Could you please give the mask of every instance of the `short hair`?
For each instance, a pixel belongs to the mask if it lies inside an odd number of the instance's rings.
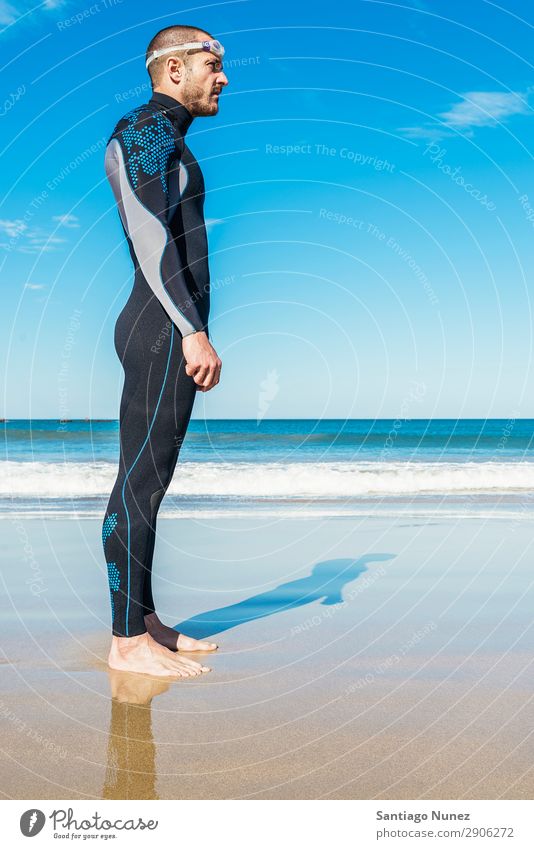
[[[159,31],[151,40],[147,47],[145,61],[148,61],[150,55],[153,51],[176,45],[184,44],[190,41],[196,40],[200,37],[208,36],[206,37],[212,40],[213,36],[205,30],[197,27],[186,25],[173,25],[165,28]],[[147,69],[151,80],[152,87],[159,84],[162,69],[166,60],[172,54],[166,54],[152,61]],[[194,51],[187,50],[184,55],[186,58],[183,60],[187,63],[187,56]]]

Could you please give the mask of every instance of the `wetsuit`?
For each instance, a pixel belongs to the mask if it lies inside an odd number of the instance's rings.
[[[119,120],[106,146],[105,168],[117,205],[135,269],[133,289],[115,324],[115,347],[124,369],[124,386],[120,406],[120,448],[119,471],[110,496],[102,530],[111,601],[113,635],[130,637],[146,632],[144,616],[155,610],[150,584],[158,508],[172,478],[181,445],[188,426],[197,389],[194,379],[186,374],[181,337],[208,328],[210,286],[204,218],[204,183],[200,166],[183,140],[194,116],[171,96],[156,91],[149,102],[130,111]]]

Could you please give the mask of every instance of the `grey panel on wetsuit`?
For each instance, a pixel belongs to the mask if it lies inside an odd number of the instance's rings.
[[[161,261],[168,242],[168,232],[160,220],[149,212],[139,200],[132,188],[126,170],[122,149],[117,139],[112,139],[106,148],[105,161],[105,170],[117,202],[120,216],[125,230],[133,244],[136,256],[145,278],[150,287],[168,314],[183,336],[196,332],[195,328],[179,310],[166,291],[161,275]]]

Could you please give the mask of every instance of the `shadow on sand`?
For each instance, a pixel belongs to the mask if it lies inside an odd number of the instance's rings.
[[[326,606],[343,602],[343,591],[346,586],[368,570],[368,564],[387,561],[394,558],[394,554],[366,554],[357,559],[344,558],[322,561],[316,564],[308,576],[286,583],[266,592],[252,596],[237,603],[201,613],[175,625],[174,629],[197,639],[203,639],[213,634],[217,634],[246,623],[318,601]]]

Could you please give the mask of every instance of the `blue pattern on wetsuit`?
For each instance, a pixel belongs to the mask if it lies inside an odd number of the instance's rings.
[[[110,589],[110,593],[112,616],[112,622],[114,619],[114,592],[118,591],[120,584],[120,574],[115,562],[107,563],[108,579]]]
[[[137,189],[140,170],[149,177],[159,173],[164,191],[167,193],[166,173],[169,155],[176,149],[173,125],[159,110],[155,110],[149,119],[138,123],[138,117],[144,110],[146,114],[146,107],[133,110],[123,117],[128,123],[121,133],[127,151],[126,164],[132,186]]]
[[[112,621],[113,623],[115,614],[114,601],[114,592],[118,591],[120,584],[120,574],[115,562],[107,563],[108,579],[111,603]],[[108,515],[105,519],[102,528],[102,541],[105,550],[106,542],[113,532],[117,524],[118,514],[115,512]]]
[[[102,542],[105,547],[107,539],[111,535],[117,524],[117,513],[112,513],[107,516],[103,524],[102,529]]]

